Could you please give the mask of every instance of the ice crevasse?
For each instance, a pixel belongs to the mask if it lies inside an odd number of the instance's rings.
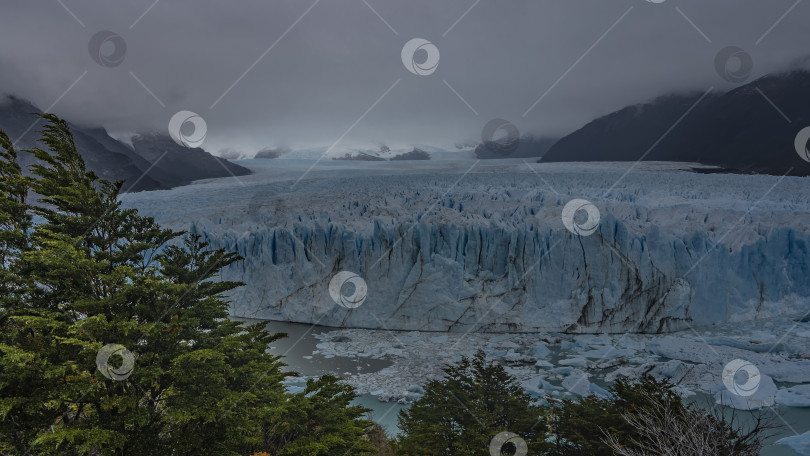
[[[717,323],[805,313],[810,309],[810,199],[805,178],[786,178],[774,187],[777,177],[696,174],[667,169],[639,170],[605,195],[621,168],[605,168],[603,172],[575,173],[570,165],[544,169],[545,179],[507,167],[466,176],[455,185],[459,175],[431,174],[343,177],[305,181],[292,192],[285,182],[238,187],[197,185],[173,191],[171,208],[146,193],[126,201],[162,222],[200,235],[215,247],[227,248],[245,258],[224,270],[221,278],[247,283],[232,294],[232,315],[343,327],[441,331],[559,331],[577,333],[665,332]],[[573,198],[586,198],[599,208],[601,219],[596,232],[588,236],[571,233],[559,218],[564,205]],[[329,282],[338,271],[352,271],[364,279],[368,290],[362,305],[354,309],[337,305],[328,292]]]

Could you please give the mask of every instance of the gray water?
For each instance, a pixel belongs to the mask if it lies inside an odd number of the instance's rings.
[[[290,370],[302,376],[317,376],[329,374],[344,378],[353,373],[373,372],[383,369],[392,363],[385,360],[337,357],[329,358],[311,354],[317,350],[316,346],[319,342],[313,335],[335,330],[335,328],[296,323],[267,321],[267,329],[272,333],[286,333],[288,337],[278,340],[271,345],[271,353],[284,356],[283,360]],[[407,406],[396,403],[383,403],[370,394],[360,395],[354,403],[372,409],[368,418],[383,426],[390,435],[398,434],[397,425],[397,418],[399,411]],[[241,318],[233,318],[240,321],[260,321]]]

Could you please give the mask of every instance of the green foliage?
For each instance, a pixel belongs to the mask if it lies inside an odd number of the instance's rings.
[[[375,449],[374,456],[393,456],[395,453],[392,445],[393,441],[384,427],[379,424],[375,423],[368,434],[367,433],[370,442]]]
[[[485,363],[484,353],[480,352],[471,360],[467,359],[446,368],[443,380],[430,382],[425,389],[425,395],[409,409],[400,412],[399,423],[403,433],[394,443],[395,454],[404,456],[441,455],[489,455],[489,441],[502,430],[511,432],[526,440],[531,455],[562,456],[588,455],[605,456],[621,455],[628,456],[655,455],[724,456],[758,454],[772,426],[760,419],[746,431],[722,414],[713,414],[683,402],[670,383],[647,376],[636,382],[620,379],[610,386],[607,397],[591,395],[574,400],[547,398],[548,406],[536,407],[517,382],[498,365]],[[514,449],[504,447],[501,454],[513,454]]]
[[[0,453],[16,455],[244,455],[261,452],[273,455],[369,454],[371,447],[364,433],[372,423],[362,418],[367,410],[349,405],[355,392],[331,376],[309,382],[304,393],[287,394],[281,382],[286,373],[279,357],[267,354],[268,344],[282,336],[269,334],[260,326],[229,321],[225,293],[241,284],[215,280],[222,268],[239,260],[235,254],[209,248],[200,238],[162,229],[152,219],[121,208],[117,198],[122,182],[110,183],[87,171],[65,122],[49,114],[42,138],[47,149],[30,150],[40,163],[32,166],[33,178],[24,177],[8,137],[0,131],[0,171],[3,193],[0,202],[0,286],[3,292],[0,304]],[[96,356],[103,345],[122,344],[136,356],[131,376],[119,381],[107,378],[96,369]],[[25,201],[30,191],[38,195],[40,204],[33,206]],[[113,367],[121,363],[117,356],[110,359]]]
[[[519,435],[528,445],[530,454],[539,454],[545,438],[543,426],[536,426],[542,410],[523,389],[520,384],[499,365],[486,362],[484,353],[480,350],[472,359],[464,358],[458,363],[445,367],[443,379],[431,381],[425,388],[425,395],[408,409],[401,411],[398,419],[402,434],[395,444],[396,454],[413,456],[420,455],[482,455],[489,455],[490,440],[501,432],[508,431]]]
[[[758,413],[754,417],[754,422],[746,426],[735,425],[736,412],[732,412],[730,418],[720,410],[714,409],[708,410],[697,408],[693,403],[684,407],[679,398],[657,398],[649,397],[643,407],[620,415],[624,421],[635,428],[633,435],[620,438],[607,431],[605,440],[617,456],[756,456],[760,454],[766,440],[778,426],[771,425],[773,421]]]
[[[759,417],[751,428],[744,431],[735,421],[733,415],[730,420],[721,413],[714,415],[693,405],[686,405],[667,380],[660,381],[648,376],[636,382],[620,379],[610,386],[608,397],[587,396],[576,401],[570,400],[552,401],[545,411],[549,425],[549,430],[554,436],[554,444],[547,455],[554,456],[583,455],[612,456],[616,454],[631,455],[682,455],[699,456],[703,455],[724,456],[758,454],[771,426]]]
[[[563,456],[587,454],[597,456],[612,456],[615,452],[604,442],[605,432],[609,432],[622,442],[627,442],[634,438],[640,437],[636,428],[621,417],[624,413],[634,415],[656,403],[671,403],[675,413],[682,414],[687,411],[680,398],[672,389],[672,385],[664,381],[660,382],[651,377],[646,377],[635,384],[621,378],[610,386],[608,398],[591,395],[576,400],[566,399],[559,401],[552,401],[545,411],[551,432],[555,438],[554,448],[549,454],[556,456]]]

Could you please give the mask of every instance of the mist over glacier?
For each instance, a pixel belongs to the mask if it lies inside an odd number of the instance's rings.
[[[246,258],[224,270],[221,279],[247,283],[232,295],[232,315],[342,327],[465,332],[517,332],[558,331],[576,333],[665,332],[700,326],[806,312],[810,306],[810,251],[810,198],[804,178],[691,173],[688,165],[643,163],[622,178],[631,163],[579,164],[538,164],[515,160],[468,160],[414,163],[369,163],[324,161],[301,181],[296,181],[312,164],[301,160],[241,161],[255,172],[252,176],[204,181],[172,190],[123,195],[124,204],[154,217],[162,224],[202,235],[211,245],[236,252]],[[336,305],[327,291],[332,276],[345,269],[364,277],[369,292],[362,306],[352,310]],[[595,234],[581,237],[568,231],[560,218],[564,205],[574,198],[587,199],[598,208],[602,219]]]

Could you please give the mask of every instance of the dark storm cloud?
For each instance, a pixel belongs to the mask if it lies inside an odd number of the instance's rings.
[[[190,109],[205,118],[208,128],[207,149],[259,150],[263,147],[329,145],[343,135],[376,101],[380,100],[341,142],[447,144],[479,137],[482,126],[495,117],[510,120],[524,132],[562,134],[623,105],[645,101],[670,91],[726,89],[733,86],[717,76],[713,57],[725,46],[736,45],[750,53],[755,66],[751,78],[787,67],[810,52],[806,25],[810,4],[800,3],[781,20],[795,0],[668,0],[660,4],[641,0],[439,0],[333,0],[257,1],[171,0],[153,1],[122,2],[63,0],[66,9],[57,2],[6,2],[0,9],[0,91],[28,98],[44,110],[62,96],[53,111],[69,118],[121,132],[149,129],[164,130],[174,112]],[[427,76],[414,75],[402,65],[400,53],[405,42],[417,37],[431,41],[441,51],[437,71]],[[119,34],[127,44],[124,60],[104,67],[92,59],[87,44],[102,29]]]

